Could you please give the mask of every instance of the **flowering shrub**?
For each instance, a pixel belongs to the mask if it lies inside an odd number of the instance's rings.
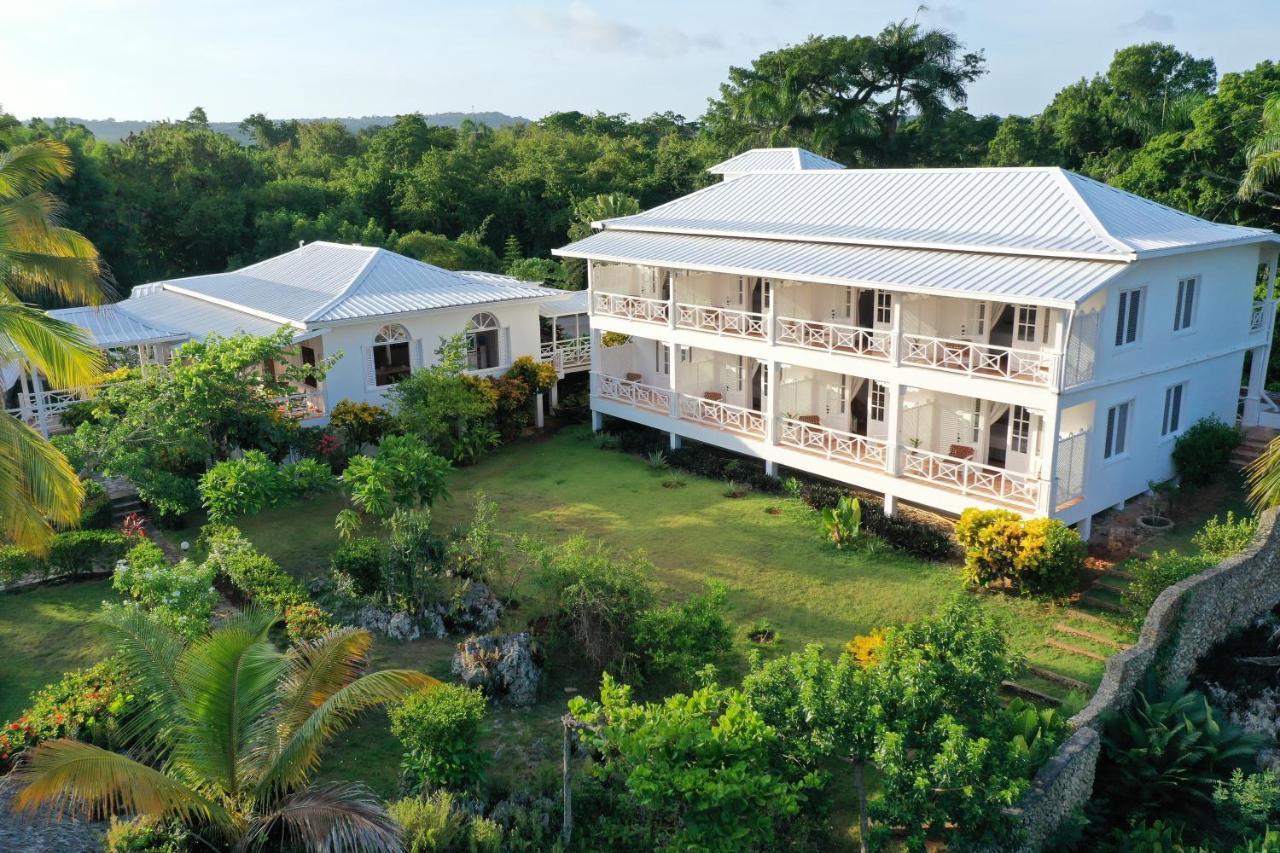
[[[326,613],[314,604],[306,603],[298,603],[287,607],[284,612],[286,631],[290,642],[295,645],[317,640],[329,631],[331,627]]]
[[[877,629],[868,634],[856,636],[845,645],[845,652],[850,656],[862,667],[869,667],[873,665],[885,643],[885,630]]]
[[[479,781],[488,758],[478,745],[486,706],[485,696],[478,690],[453,684],[444,684],[435,688],[410,695],[400,704],[390,709],[391,730],[405,748],[402,768],[413,791],[437,787],[456,789],[465,788]]]
[[[103,853],[183,853],[189,849],[189,833],[178,819],[142,815],[125,819],[112,815],[110,825],[103,842]]]
[[[121,521],[121,532],[127,539],[134,540],[146,538],[145,525],[145,519],[138,512],[131,512]]]
[[[208,562],[198,565],[187,559],[171,566],[160,547],[149,540],[144,540],[132,548],[126,557],[118,563],[113,579],[113,588],[130,596],[137,605],[151,612],[162,622],[188,638],[198,636],[208,628],[209,619],[219,597],[213,586],[217,568]]]
[[[967,582],[974,585],[1005,584],[1013,589],[1037,595],[1064,595],[1072,590],[1086,557],[1086,549],[1078,534],[1055,519],[1025,519],[1007,510],[982,510],[971,508],[964,511],[956,525],[956,537],[966,549],[965,574]]]
[[[394,419],[387,409],[376,405],[348,400],[343,400],[334,406],[330,418],[330,428],[339,431],[355,452],[365,444],[377,445],[394,425]]]
[[[35,692],[28,708],[22,715],[0,728],[0,770],[6,769],[20,751],[45,739],[70,737],[106,745],[113,729],[135,706],[133,686],[122,662],[115,658],[109,658],[88,669],[65,674],[62,679]]]

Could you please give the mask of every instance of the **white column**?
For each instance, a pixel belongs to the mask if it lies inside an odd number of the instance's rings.
[[[545,424],[544,415],[544,393],[538,392],[535,396],[535,428],[539,429],[543,429]]]
[[[668,309],[668,328],[674,330],[676,326],[677,313],[676,312],[676,277],[673,272],[663,274],[669,275],[669,289],[667,309]]]
[[[902,386],[897,383],[888,383],[886,387],[886,421],[887,433],[886,456],[886,469],[889,474],[896,476],[901,472],[901,463],[899,451]]]
[[[764,401],[765,415],[766,443],[770,448],[766,453],[772,453],[771,448],[777,444],[777,435],[779,415],[777,402],[778,398],[776,391],[781,378],[780,374],[781,366],[777,361],[770,360],[765,363],[766,377],[766,392]],[[765,460],[765,472],[767,476],[777,477],[777,463],[772,460]],[[770,330],[772,330],[772,320],[770,320]]]
[[[33,385],[35,410],[38,428],[45,438],[49,438],[48,407],[47,393],[38,371],[31,367],[31,377]]]
[[[1037,502],[1037,514],[1048,517],[1052,516],[1057,504],[1057,478],[1056,474],[1059,449],[1059,437],[1060,411],[1058,401],[1055,397],[1053,408],[1041,413],[1041,450],[1039,478],[1040,490]]]
[[[767,343],[772,347],[776,342],[776,292],[778,283],[770,279],[765,285],[766,305],[766,327]],[[772,372],[770,377],[772,385]]]
[[[677,372],[679,364],[679,347],[675,343],[658,341],[657,346],[666,347],[669,367],[668,374],[669,406],[669,416],[673,419],[679,418],[679,407],[677,377]],[[677,446],[673,442],[673,448]],[[673,441],[676,439],[673,434]]]
[[[30,378],[32,369],[28,363],[24,361],[20,363],[20,372],[19,405],[22,418],[27,423],[32,422],[34,413],[32,407],[34,400]]]
[[[558,380],[550,387],[550,403],[552,411],[558,410]]]
[[[902,307],[901,299],[894,295],[891,310],[891,332],[890,361],[891,365],[896,366],[900,365],[901,357],[902,319],[901,315]]]

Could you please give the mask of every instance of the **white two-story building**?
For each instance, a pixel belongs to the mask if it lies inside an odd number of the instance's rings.
[[[1088,535],[1091,516],[1173,476],[1171,453],[1175,437],[1202,416],[1237,422],[1244,382],[1243,418],[1257,422],[1273,325],[1274,281],[1280,238],[1268,231],[1211,223],[1058,168],[851,170],[803,151],[750,151],[712,169],[726,180],[641,214],[596,223],[598,232],[557,252],[588,261],[592,338],[592,403],[597,429],[604,414],[669,431],[674,447],[685,437],[763,459],[769,471],[794,468],[882,493],[891,512],[899,499],[954,514],[975,504],[1061,518]],[[1253,368],[1243,380],[1247,353]]]

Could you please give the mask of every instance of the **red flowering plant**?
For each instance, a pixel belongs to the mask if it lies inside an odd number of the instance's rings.
[[[121,531],[126,538],[133,540],[138,540],[146,538],[145,525],[145,518],[136,512],[131,512],[121,521]]]
[[[43,740],[67,737],[108,745],[119,721],[129,714],[135,703],[132,682],[119,658],[109,658],[90,668],[65,674],[62,679],[35,692],[28,708],[22,715],[0,728],[0,771],[6,770],[21,751]]]

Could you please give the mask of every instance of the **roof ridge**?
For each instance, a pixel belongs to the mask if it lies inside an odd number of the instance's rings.
[[[1111,234],[1071,180],[1074,174],[1060,167],[1051,167],[1055,183],[1078,214],[1082,216],[1095,235],[1121,252],[1131,256],[1136,256],[1136,248]]]
[[[302,319],[304,323],[310,322],[320,317],[353,294],[362,280],[368,273],[376,259],[382,257],[381,253],[387,251],[379,247],[366,247],[370,249],[365,260],[345,287],[335,296],[319,308],[311,312]]]

